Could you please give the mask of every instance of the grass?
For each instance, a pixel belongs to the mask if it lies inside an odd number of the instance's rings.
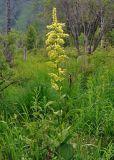
[[[16,55],[14,71],[15,78],[19,80],[19,83],[11,86],[3,93],[2,101],[0,103],[0,111],[1,109],[0,118],[0,160],[42,160],[46,159],[59,160],[65,159],[66,160],[114,160],[114,73],[114,50],[106,51],[98,49],[94,55],[89,56],[89,64],[82,74],[75,58],[75,50],[67,47],[66,51],[69,56],[69,59],[67,63],[67,67],[68,75],[67,75],[63,85],[62,95],[58,95],[50,86],[50,80],[48,74],[51,70],[48,64],[48,59],[45,54],[45,51],[41,50],[35,55],[29,53],[27,61],[24,63],[22,55]],[[71,75],[72,83],[69,85],[69,75]]]

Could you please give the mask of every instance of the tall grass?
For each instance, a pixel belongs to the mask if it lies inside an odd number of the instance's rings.
[[[50,80],[47,73],[52,69],[48,66],[46,57],[41,56],[40,60],[38,60],[39,55],[30,56],[27,62],[22,62],[18,56],[17,61],[17,65],[15,68],[16,77],[20,80],[18,84],[12,86],[5,91],[3,98],[0,104],[1,111],[0,116],[0,160],[52,160],[63,160],[61,159],[70,160],[114,160],[114,73],[114,66],[113,62],[114,58],[112,51],[108,52],[98,51],[94,55],[90,56],[90,62],[87,71],[84,73],[80,73],[76,61],[75,56],[69,54],[69,61],[67,65],[68,74],[66,78],[62,92],[64,94],[60,97],[50,86]],[[72,78],[72,84],[69,86],[69,73]]]

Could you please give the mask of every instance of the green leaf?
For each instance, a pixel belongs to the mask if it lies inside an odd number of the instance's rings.
[[[63,158],[65,160],[71,160],[73,158],[74,152],[73,146],[70,144],[65,144],[64,143],[60,144],[60,145],[57,149],[58,157],[59,159]]]
[[[46,107],[53,105],[55,102],[53,101],[49,101],[46,105]]]

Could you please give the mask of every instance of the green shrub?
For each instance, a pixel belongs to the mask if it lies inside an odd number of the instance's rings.
[[[28,29],[27,35],[26,44],[28,50],[34,49],[36,47],[37,33],[34,27],[30,25]]]

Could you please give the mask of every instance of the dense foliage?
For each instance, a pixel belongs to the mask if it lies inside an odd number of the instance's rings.
[[[41,50],[38,55],[33,56],[29,55],[27,62],[22,62],[22,57],[18,56],[17,62],[18,66],[15,69],[15,73],[19,79],[24,79],[24,81],[19,84],[11,86],[6,90],[4,92],[4,96],[0,102],[1,113],[0,118],[0,151],[1,159],[7,159],[10,157],[13,159],[46,159],[51,156],[51,159],[57,159],[57,155],[62,157],[66,160],[68,156],[74,156],[74,159],[95,159],[97,160],[103,158],[103,160],[113,157],[114,150],[113,146],[114,140],[114,132],[113,128],[114,120],[114,108],[113,110],[114,98],[113,96],[114,92],[113,88],[114,74],[113,76],[114,69],[113,60],[114,62],[113,49],[109,52],[105,51],[97,51],[93,57],[90,57],[90,62],[86,74],[79,74],[76,61],[72,56],[75,55],[75,52],[69,55],[69,60],[67,67],[68,73],[69,71],[72,76],[73,81],[71,86],[69,86],[69,79],[65,80],[63,88],[65,95],[58,97],[57,93],[52,89],[50,87],[50,81],[48,74],[52,69],[48,63],[49,59],[42,56],[43,52]],[[65,51],[69,54],[71,48]],[[31,80],[27,80],[29,76]],[[66,155],[69,151],[70,153]]]
[[[26,45],[28,50],[34,49],[36,47],[37,33],[34,27],[33,26],[29,26],[26,40]]]

